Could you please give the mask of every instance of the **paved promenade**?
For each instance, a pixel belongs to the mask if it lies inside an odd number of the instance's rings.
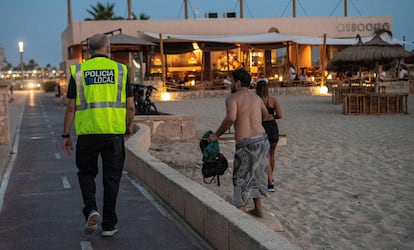
[[[264,201],[268,218],[275,217],[284,227],[283,235],[305,249],[414,249],[414,167],[414,96],[410,95],[408,99],[410,115],[342,115],[342,105],[332,105],[330,96],[277,96],[285,118],[278,121],[281,133],[287,135],[287,145],[276,149],[276,169],[274,175],[276,193],[269,193],[269,198]],[[201,175],[201,155],[198,138],[193,140],[168,142],[155,140],[151,146],[150,153],[176,168],[188,177],[209,188],[230,202],[232,198],[231,167],[221,179],[221,186],[204,184]],[[156,103],[160,111],[173,114],[195,115],[196,136],[200,138],[207,129],[217,129],[225,114],[224,98],[207,98],[203,99]],[[221,152],[232,162],[234,150],[234,142],[220,141]],[[272,220],[264,222],[270,224]]]
[[[119,220],[118,227],[120,232],[112,238],[100,238],[101,227],[94,233],[86,236],[83,231],[84,223],[81,211],[82,203],[73,153],[71,157],[62,155],[60,146],[61,140],[60,135],[63,124],[63,116],[65,109],[51,93],[44,93],[40,91],[18,91],[10,105],[10,132],[12,137],[16,136],[16,143],[12,145],[4,145],[0,149],[1,156],[8,158],[13,151],[13,157],[8,167],[1,163],[1,168],[6,170],[3,180],[0,184],[0,249],[89,249],[102,250],[111,249],[212,249],[210,245],[190,228],[143,185],[141,181],[125,171],[121,180],[117,209]],[[98,210],[102,205],[103,197],[102,188],[102,171],[99,171],[96,182],[97,186],[97,198]]]
[[[331,104],[330,97],[312,96],[278,96],[285,118],[278,121],[281,133],[286,134],[288,139],[287,145],[277,149],[275,178],[276,184],[276,193],[269,193],[269,198],[264,201],[268,219],[273,217],[283,225],[284,230],[281,234],[305,249],[414,249],[414,171],[412,167],[414,159],[414,96],[410,95],[408,100],[410,115],[348,116],[342,114],[342,106]],[[176,168],[188,177],[209,188],[230,202],[232,198],[231,169],[221,178],[221,186],[204,184],[201,177],[201,154],[198,144],[198,139],[174,142],[154,141],[149,152]],[[216,129],[225,115],[224,98],[206,98],[204,99],[157,103],[160,111],[174,114],[195,115],[196,136],[200,137],[208,129]],[[10,106],[10,132],[14,136],[24,100],[17,95]],[[231,162],[235,143],[220,141],[221,150]],[[1,156],[9,157],[12,149],[8,146],[2,146],[0,150]],[[271,224],[271,219],[263,223]]]

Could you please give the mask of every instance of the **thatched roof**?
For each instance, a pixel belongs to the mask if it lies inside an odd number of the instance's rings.
[[[406,51],[401,45],[397,44],[392,44],[385,41],[379,36],[385,31],[377,31],[374,36],[371,40],[364,43],[359,43],[356,45],[348,47],[343,50],[339,52],[329,61],[327,69],[338,68],[352,64],[350,65],[369,67],[373,67],[376,63],[381,64],[386,64],[390,63],[393,59],[401,59],[411,56],[410,52]],[[386,32],[391,35],[391,32],[387,31]]]
[[[410,64],[414,64],[414,51],[413,49],[410,53],[410,56],[404,59],[404,63]]]

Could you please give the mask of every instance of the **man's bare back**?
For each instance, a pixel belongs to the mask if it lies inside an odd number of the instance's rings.
[[[233,120],[235,131],[235,137],[236,141],[251,137],[256,135],[265,133],[262,123],[263,116],[267,114],[267,111],[261,98],[254,93],[249,91],[249,89],[242,89],[238,91],[227,97],[226,102],[227,115]]]
[[[226,116],[215,133],[210,135],[209,140],[212,141],[216,140],[234,124],[236,142],[256,135],[266,133],[262,125],[262,120],[269,116],[267,109],[261,98],[249,90],[250,75],[248,75],[248,79],[242,85],[240,79],[235,82],[232,78],[231,90],[232,88],[232,94],[226,98]]]

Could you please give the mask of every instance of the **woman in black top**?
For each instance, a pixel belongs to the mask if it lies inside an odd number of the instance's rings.
[[[278,126],[275,119],[282,119],[282,114],[280,106],[277,100],[273,97],[269,96],[269,90],[268,85],[265,81],[261,80],[256,83],[256,94],[261,97],[266,106],[271,117],[263,120],[262,124],[265,129],[266,133],[267,133],[270,144],[269,166],[268,175],[268,192],[274,192],[273,175],[275,164],[275,152],[278,140],[279,140],[279,133]]]

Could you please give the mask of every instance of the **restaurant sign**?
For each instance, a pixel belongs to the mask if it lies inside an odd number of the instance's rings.
[[[375,30],[382,29],[391,30],[391,26],[389,22],[379,23],[381,22],[373,23],[369,22],[365,23],[361,22],[362,23],[339,23],[337,26],[337,31],[340,32],[363,32],[367,31],[370,32],[374,32]]]

